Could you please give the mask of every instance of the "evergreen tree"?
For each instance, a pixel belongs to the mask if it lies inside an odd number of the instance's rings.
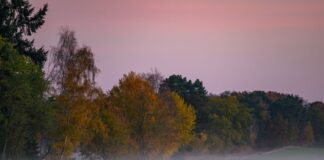
[[[39,137],[44,130],[46,122],[47,110],[44,106],[44,93],[47,84],[43,77],[44,77],[43,72],[34,64],[30,58],[20,54],[14,49],[11,43],[0,37],[0,147],[1,159],[23,159],[21,158],[33,159],[37,157],[37,146],[39,141]]]
[[[35,8],[26,0],[0,0],[0,36],[4,37],[11,41],[20,54],[23,54],[31,58],[34,62],[40,66],[42,66],[46,60],[46,56],[47,52],[42,48],[34,48],[34,40],[29,40],[31,39],[27,37],[30,36],[34,33],[44,24],[45,20],[44,20],[47,10],[47,4],[45,5],[35,13]]]
[[[204,108],[205,107],[208,100],[207,96],[207,92],[202,82],[198,79],[193,82],[191,80],[187,80],[187,78],[180,75],[171,75],[162,82],[160,88],[160,92],[163,92],[168,90],[171,91],[175,92],[183,98],[186,104],[193,106],[196,112],[197,121],[196,122],[196,131],[200,132],[201,131],[205,129],[205,126],[207,122],[207,113],[205,113]]]
[[[308,109],[308,116],[310,120],[312,127],[314,136],[315,144],[318,146],[324,146],[324,109],[324,103],[322,102],[314,102],[312,103],[311,103]]]

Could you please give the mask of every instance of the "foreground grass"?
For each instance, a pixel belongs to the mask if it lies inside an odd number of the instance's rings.
[[[324,160],[324,148],[311,148],[291,147],[285,147],[285,148],[274,150],[269,152],[265,152],[253,154],[245,156],[196,156],[186,157],[182,159],[184,160]]]
[[[255,157],[255,160],[259,159],[259,158],[267,160],[290,160],[323,160],[324,158],[324,148],[299,148],[295,147],[293,148],[286,148],[282,150],[279,150],[275,152],[267,153],[259,155]]]

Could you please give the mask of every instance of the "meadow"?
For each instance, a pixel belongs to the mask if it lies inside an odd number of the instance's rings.
[[[268,152],[264,152],[256,153],[250,155],[220,156],[192,156],[184,157],[183,160],[323,160],[324,158],[324,148],[312,148],[292,147],[283,147],[285,148],[276,149]]]

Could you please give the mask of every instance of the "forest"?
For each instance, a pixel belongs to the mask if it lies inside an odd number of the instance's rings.
[[[48,6],[45,5],[37,11],[27,0],[0,0],[0,156],[0,160],[13,159],[69,159],[76,153],[84,159],[170,159],[184,155],[201,155],[218,154],[223,155],[235,153],[250,153],[258,151],[265,151],[286,146],[319,147],[324,147],[324,102],[308,102],[297,95],[266,91],[240,92],[226,91],[218,95],[208,92],[200,79],[190,80],[184,75],[174,74],[166,78],[155,69],[148,73],[136,73],[131,71],[125,74],[111,90],[107,91],[100,88],[96,82],[96,77],[100,72],[95,63],[94,54],[89,46],[80,46],[73,30],[64,27],[59,34],[60,38],[56,46],[49,50],[35,47],[34,42],[30,37],[44,24]],[[49,73],[43,71],[45,62],[52,64]]]

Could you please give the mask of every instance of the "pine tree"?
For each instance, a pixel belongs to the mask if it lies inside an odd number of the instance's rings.
[[[32,35],[34,33],[43,25],[45,21],[45,17],[47,10],[47,3],[40,9],[35,13],[35,8],[26,0],[0,0],[0,35],[5,38],[9,39],[14,45],[14,48],[16,48],[20,54],[23,54],[31,58],[34,62],[40,66],[44,66],[43,65],[46,60],[47,51],[44,50],[44,48],[34,48],[34,41],[27,37]]]

